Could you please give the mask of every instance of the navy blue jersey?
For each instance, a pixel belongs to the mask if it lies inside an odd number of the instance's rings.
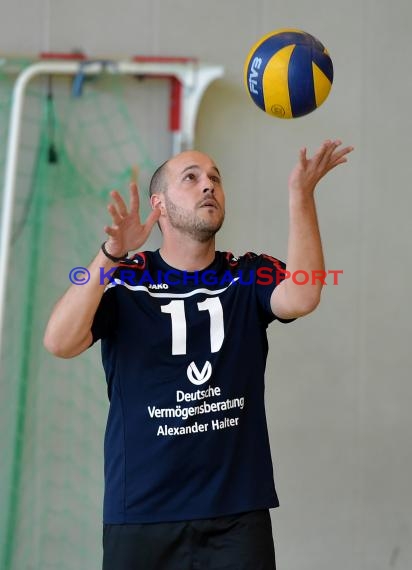
[[[269,256],[249,253],[237,259],[231,253],[217,252],[213,263],[202,271],[190,273],[178,271],[166,264],[157,251],[140,253],[116,269],[99,305],[92,328],[93,340],[102,339],[102,358],[106,374],[110,406],[105,436],[105,477],[104,522],[110,524],[164,522],[216,517],[277,506],[264,404],[264,374],[268,349],[266,330],[269,323],[276,318],[270,309],[270,296],[276,285],[282,280],[284,264]]]

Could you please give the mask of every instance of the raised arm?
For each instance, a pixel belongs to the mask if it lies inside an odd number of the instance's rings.
[[[308,158],[306,148],[301,149],[299,160],[289,178],[289,232],[287,262],[287,270],[291,276],[296,276],[295,280],[290,277],[281,282],[274,290],[271,297],[271,307],[274,314],[279,317],[284,319],[302,316],[309,313],[315,309],[319,302],[323,284],[322,273],[324,269],[324,260],[321,240],[317,217],[314,193],[317,184],[330,170],[347,161],[347,155],[352,151],[353,147],[341,147],[341,140],[332,141],[328,140],[324,142],[312,158]],[[304,281],[306,275],[310,276],[307,284],[298,284],[297,281]]]
[[[90,280],[82,286],[72,285],[55,305],[46,328],[44,339],[44,344],[47,350],[56,356],[67,358],[73,357],[85,351],[92,344],[92,336],[91,329],[94,317],[105,289],[106,282],[101,282],[101,267],[104,275],[112,267],[116,266],[116,262],[109,259],[100,249],[99,252],[88,268],[90,275]],[[120,257],[133,250],[140,249],[147,239],[154,225],[159,217],[159,210],[153,210],[144,224],[140,222],[138,189],[136,183],[130,183],[130,206],[128,210],[125,202],[117,191],[110,192],[114,202],[107,206],[112,219],[112,225],[104,228],[108,238],[105,245],[106,250],[111,256]]]

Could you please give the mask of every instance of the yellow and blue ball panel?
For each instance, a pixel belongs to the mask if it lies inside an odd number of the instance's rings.
[[[330,57],[326,49],[321,42],[311,35],[303,31],[292,29],[282,29],[265,35],[251,49],[245,62],[244,77],[246,88],[255,104],[266,112],[274,116],[282,118],[296,118],[310,113],[323,103],[330,91],[333,80],[333,65]]]

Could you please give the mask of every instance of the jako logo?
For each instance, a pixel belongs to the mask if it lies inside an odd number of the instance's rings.
[[[148,285],[148,289],[157,290],[164,289],[168,289],[169,287],[169,285],[165,283],[161,283],[157,284],[150,284]]]

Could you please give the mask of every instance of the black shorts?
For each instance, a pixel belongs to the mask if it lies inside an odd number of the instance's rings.
[[[270,516],[268,509],[237,515],[201,520],[167,523],[112,525],[104,525],[103,534],[103,570],[276,570],[275,555]]]

